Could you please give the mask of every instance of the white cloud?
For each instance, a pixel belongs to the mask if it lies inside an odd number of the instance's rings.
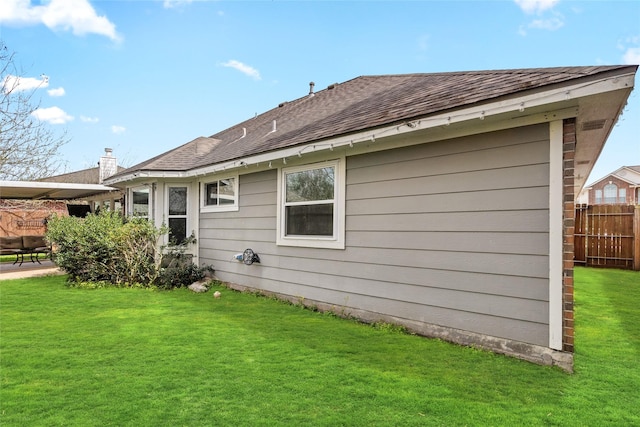
[[[9,23],[25,25],[32,25],[37,24],[40,20],[39,16],[44,6],[32,7],[29,0],[4,0],[0,5],[0,23]]]
[[[525,13],[540,16],[527,24],[519,26],[518,34],[522,36],[526,36],[529,29],[537,30],[554,31],[563,27],[565,23],[564,16],[560,13],[553,10],[553,9],[559,0],[513,0]]]
[[[534,20],[528,24],[528,28],[535,29],[539,29],[553,31],[557,30],[564,26],[564,21],[558,16],[548,19],[538,19]]]
[[[48,87],[49,83],[49,79],[47,75],[43,75],[39,78],[27,77],[23,77],[11,75],[7,75],[2,82],[2,88],[5,93],[25,91]]]
[[[559,0],[514,0],[517,5],[526,13],[529,14],[540,13],[553,8],[557,4]]]
[[[81,115],[80,118],[81,121],[87,123],[95,123],[99,122],[99,118],[96,117],[94,118]]]
[[[65,89],[62,87],[58,87],[60,88],[56,88],[48,90],[47,93],[52,97],[60,97],[65,95]]]
[[[640,64],[640,47],[634,47],[632,48],[628,48],[625,52],[623,56],[623,60],[624,64],[635,65],[636,65]]]
[[[0,24],[24,26],[43,24],[52,30],[72,31],[76,35],[96,34],[104,36],[119,42],[120,38],[116,31],[115,26],[106,16],[99,16],[88,0],[51,0],[41,5],[32,5],[30,0],[1,0],[0,5]]]
[[[163,5],[163,7],[168,9],[172,8],[176,8],[185,5],[192,3],[193,0],[164,0]]]
[[[33,111],[32,114],[34,116],[39,120],[47,122],[51,124],[64,124],[74,119],[73,116],[68,115],[68,114],[58,107],[51,107],[47,108],[39,108]]]
[[[126,130],[126,128],[122,126],[116,125],[112,125],[111,128],[112,133],[117,134],[121,134],[125,132]]]
[[[261,80],[260,74],[258,70],[237,60],[230,60],[222,64],[222,66],[231,68],[235,69],[252,78],[256,80]]]
[[[640,36],[630,36],[617,42],[617,48],[623,52],[622,57],[623,64],[636,65],[640,64]]]

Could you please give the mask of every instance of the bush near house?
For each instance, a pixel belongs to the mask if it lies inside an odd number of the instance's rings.
[[[76,284],[87,283],[105,283],[117,286],[157,286],[163,288],[183,287],[202,279],[209,268],[199,268],[188,262],[171,263],[167,266],[163,265],[163,258],[184,259],[184,247],[165,248],[159,245],[159,239],[168,232],[165,227],[158,228],[144,218],[126,218],[118,213],[104,211],[97,214],[91,214],[84,218],[54,216],[49,220],[46,238],[54,247],[54,262],[68,273],[68,281]]]

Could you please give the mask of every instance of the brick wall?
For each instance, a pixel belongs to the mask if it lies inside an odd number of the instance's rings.
[[[574,231],[575,225],[574,164],[576,144],[576,119],[566,119],[563,123],[563,199],[564,203],[563,210],[563,351],[574,352],[574,312],[573,308],[574,300],[573,268],[574,262]]]
[[[604,201],[596,202],[596,190],[602,190],[602,196],[604,199],[604,187],[610,183],[614,184],[619,188],[626,188],[626,199],[624,202],[616,201],[616,204],[636,204],[635,195],[636,189],[631,187],[629,183],[619,179],[613,175],[609,175],[594,185],[589,191],[589,198],[588,202],[590,205],[599,204],[604,204]]]

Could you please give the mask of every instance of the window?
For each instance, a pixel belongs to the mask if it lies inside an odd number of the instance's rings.
[[[201,191],[201,210],[204,212],[238,210],[238,188],[237,190],[238,176],[210,181],[202,182]]]
[[[170,186],[167,187],[167,217],[169,232],[169,241],[173,244],[183,244],[187,237],[187,212],[188,190],[187,186]]]
[[[149,219],[152,217],[150,208],[151,206],[151,194],[150,187],[146,186],[139,187],[135,187],[131,189],[130,194],[128,211],[131,216],[143,217]]]
[[[596,190],[595,191],[595,203],[598,204],[602,203],[602,190],[598,189]]]
[[[626,203],[626,188],[620,188],[619,191],[619,203],[624,204]]]
[[[284,245],[344,249],[344,160],[335,160],[328,162],[282,169],[279,176],[278,237],[278,245]]]
[[[613,204],[617,203],[617,197],[618,189],[616,185],[614,184],[608,184],[604,186],[604,203],[609,204]]]

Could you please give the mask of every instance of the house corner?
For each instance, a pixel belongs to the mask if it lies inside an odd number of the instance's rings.
[[[574,163],[576,147],[576,118],[572,118],[563,120],[563,241],[563,248],[562,311],[562,351],[573,354],[574,350],[574,272],[574,239],[575,217],[574,170]]]

